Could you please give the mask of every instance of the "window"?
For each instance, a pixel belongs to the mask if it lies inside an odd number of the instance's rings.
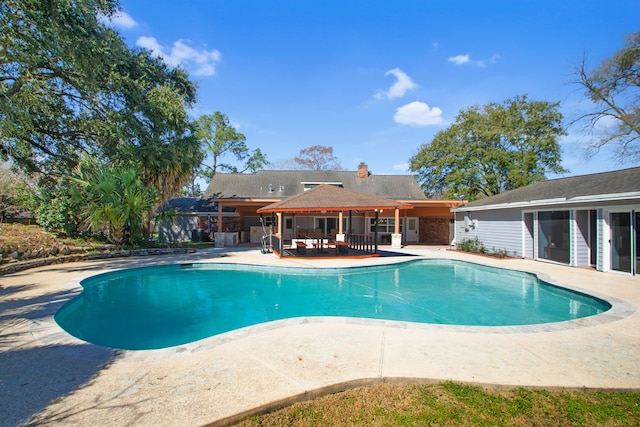
[[[315,229],[319,229],[322,234],[336,234],[338,231],[338,225],[339,217],[316,217],[314,221]],[[344,231],[346,222],[343,219],[343,229]]]
[[[395,218],[379,217],[378,222],[377,231],[384,233],[395,233]],[[375,218],[370,218],[369,220],[370,224],[369,229],[372,234],[376,231]],[[403,220],[401,217],[399,225],[399,232],[402,233],[403,227]]]
[[[266,216],[262,216],[261,218],[263,219],[265,227],[266,226],[274,226],[274,228],[277,224],[277,217],[273,217],[270,215]]]
[[[305,181],[301,182],[304,191],[307,191],[320,185],[323,184],[331,185],[342,188],[344,187],[342,182],[303,182]]]

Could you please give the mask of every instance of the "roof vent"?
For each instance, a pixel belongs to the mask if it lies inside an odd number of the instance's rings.
[[[273,186],[273,184],[269,184],[269,193],[272,193],[274,191]]]
[[[284,192],[284,187],[285,186],[281,185],[279,187],[279,192]]]

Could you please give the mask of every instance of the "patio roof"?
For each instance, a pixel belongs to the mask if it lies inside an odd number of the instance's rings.
[[[307,212],[330,211],[369,211],[389,209],[412,209],[412,205],[394,200],[363,193],[331,185],[323,184],[312,189],[258,209],[258,213],[287,212]]]

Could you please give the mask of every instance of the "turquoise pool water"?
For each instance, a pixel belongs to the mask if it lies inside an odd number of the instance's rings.
[[[569,320],[594,315],[611,308],[605,301],[544,283],[530,274],[499,269],[463,262],[443,260],[417,260],[393,265],[336,269],[306,269],[224,264],[205,264],[158,266],[118,271],[94,276],[82,281],[83,292],[63,306],[54,317],[58,324],[73,336],[98,345],[123,349],[157,349],[183,344],[251,325],[287,318],[310,316],[340,316],[442,324],[493,326],[536,324]]]

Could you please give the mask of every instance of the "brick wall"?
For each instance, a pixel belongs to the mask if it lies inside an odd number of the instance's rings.
[[[447,245],[450,243],[449,226],[451,219],[450,217],[420,217],[419,222],[419,243],[433,245]]]

